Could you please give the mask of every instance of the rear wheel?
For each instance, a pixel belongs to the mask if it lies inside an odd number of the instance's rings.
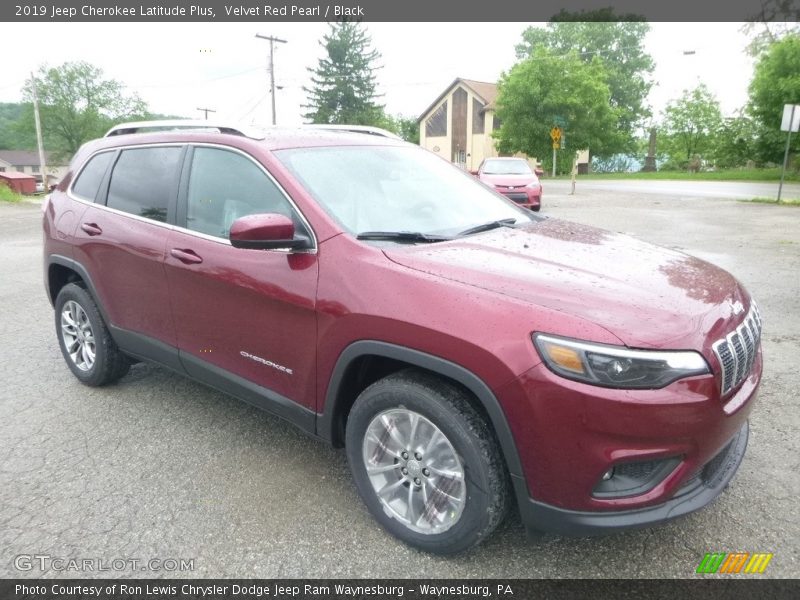
[[[82,383],[92,386],[100,386],[115,382],[126,374],[130,367],[130,361],[117,347],[106,326],[93,299],[85,289],[74,283],[66,284],[60,291],[55,301],[55,322],[60,347],[65,360],[71,371]]]
[[[387,530],[406,543],[429,552],[450,554],[462,551],[484,540],[504,518],[509,504],[509,484],[503,461],[495,439],[485,420],[470,403],[466,393],[456,386],[426,373],[409,370],[389,376],[366,389],[355,402],[347,422],[346,439],[348,460],[360,495],[373,515]]]

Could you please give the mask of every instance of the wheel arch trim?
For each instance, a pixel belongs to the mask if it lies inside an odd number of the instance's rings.
[[[501,447],[508,471],[517,486],[518,482],[524,484],[524,477],[520,459],[505,413],[493,392],[481,379],[469,370],[446,359],[414,349],[385,342],[370,340],[361,340],[352,343],[341,352],[332,372],[327,389],[323,411],[317,415],[317,435],[329,442],[334,443],[338,415],[337,406],[344,377],[349,367],[359,358],[371,355],[400,361],[415,366],[456,381],[473,393],[487,413],[493,429]]]
[[[71,258],[56,254],[48,256],[47,265],[47,276],[48,296],[53,304],[54,303],[56,294],[50,289],[50,268],[54,265],[62,266],[70,269],[77,273],[79,277],[83,280],[92,296],[105,322],[109,325],[111,325],[106,312],[101,302],[96,289],[90,276],[86,268],[79,262]]]

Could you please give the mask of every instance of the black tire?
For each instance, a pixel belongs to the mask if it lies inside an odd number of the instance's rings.
[[[91,295],[82,287],[73,283],[65,285],[60,291],[55,301],[55,325],[60,348],[68,367],[81,382],[92,387],[107,385],[117,381],[127,373],[131,364],[129,360],[118,348],[110,334]],[[89,367],[85,362],[82,369],[67,349],[62,322],[62,315],[65,305],[71,302],[79,307],[84,313],[94,340],[94,361]]]
[[[485,418],[471,405],[465,392],[457,386],[426,372],[409,369],[386,377],[364,390],[357,399],[349,415],[346,428],[346,449],[348,460],[359,494],[373,516],[385,529],[410,546],[435,554],[456,554],[474,546],[488,537],[506,516],[511,500],[509,479],[497,441]],[[390,409],[401,409],[421,415],[438,428],[455,451],[463,466],[463,480],[466,497],[459,517],[447,530],[430,533],[415,531],[384,507],[367,473],[363,445],[370,424],[376,416]],[[403,479],[403,475],[392,470],[392,477]],[[406,490],[414,484],[405,482]],[[402,458],[391,456],[395,462]]]
[[[541,207],[541,205],[537,206],[533,206],[531,210],[534,212],[539,212]]]

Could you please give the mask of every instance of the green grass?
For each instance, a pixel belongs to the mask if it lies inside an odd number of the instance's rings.
[[[577,179],[629,179],[652,180],[718,181],[742,181],[765,182],[780,182],[781,168],[771,168],[769,169],[736,169],[713,171],[707,171],[696,173],[685,171],[636,172],[632,173],[591,173],[587,175],[579,175]],[[800,182],[800,172],[786,171],[785,182]],[[558,177],[568,179],[569,176]]]
[[[22,196],[16,193],[6,186],[7,185],[0,184],[0,201],[4,202],[15,203],[22,201]]]
[[[789,206],[800,207],[800,199],[782,198],[780,203],[778,203],[776,198],[755,197],[749,200],[739,200],[742,202],[757,203],[777,205],[784,206]]]

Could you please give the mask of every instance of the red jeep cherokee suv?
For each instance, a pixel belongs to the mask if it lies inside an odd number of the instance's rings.
[[[132,362],[147,359],[272,412],[325,441],[345,447],[355,484],[366,506],[383,527],[408,544],[436,553],[457,553],[485,539],[515,503],[528,529],[582,535],[656,524],[703,507],[721,493],[741,463],[748,438],[748,421],[762,371],[759,310],[745,289],[729,273],[693,257],[597,229],[541,217],[492,192],[474,178],[418,147],[380,135],[299,128],[252,134],[202,123],[203,129],[143,133],[131,123],[83,147],[44,207],[45,281],[53,305],[58,342],[71,372],[86,385],[107,385],[124,376]]]

